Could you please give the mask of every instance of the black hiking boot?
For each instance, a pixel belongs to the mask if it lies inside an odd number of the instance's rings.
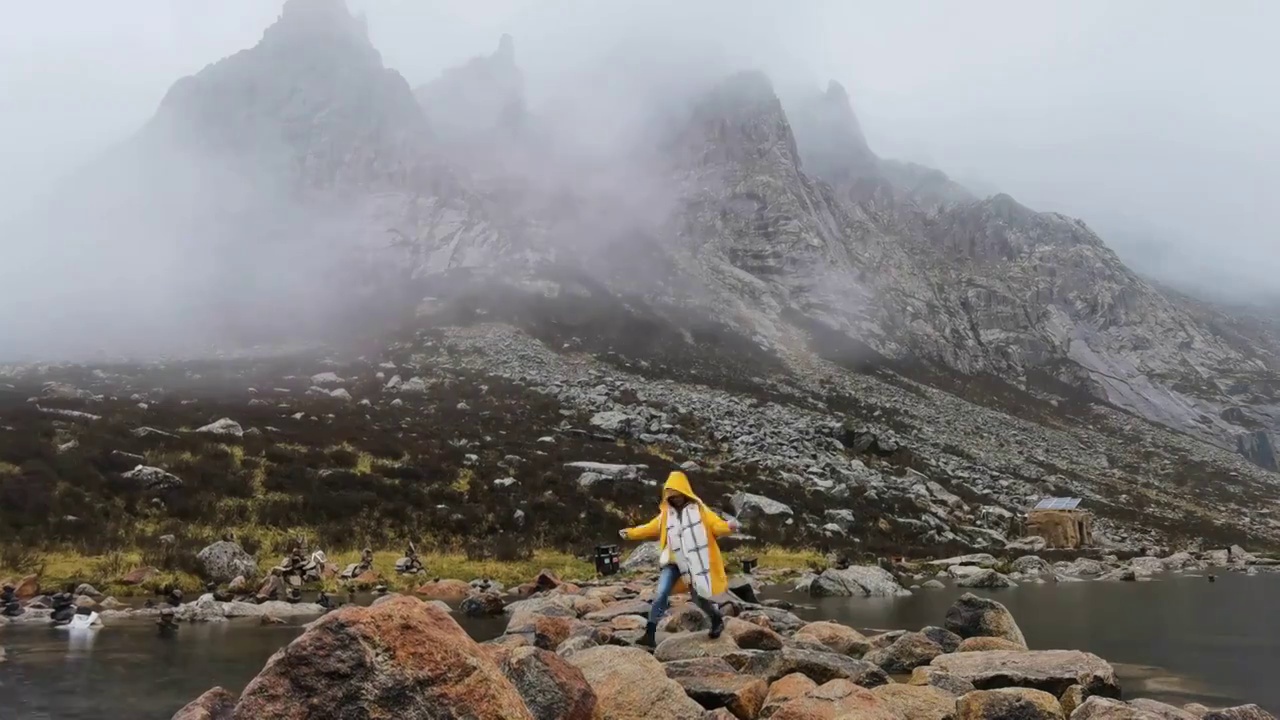
[[[709,638],[714,640],[720,637],[724,629],[724,621],[723,616],[717,613],[717,614],[711,617],[711,627],[709,633]]]
[[[650,648],[656,648],[656,624],[649,621],[646,625],[644,634],[636,643],[638,646]]]

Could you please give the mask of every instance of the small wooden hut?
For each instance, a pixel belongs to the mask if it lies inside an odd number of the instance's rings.
[[[1026,534],[1030,536],[1037,535],[1045,539],[1049,548],[1058,549],[1079,549],[1093,545],[1091,515],[1078,507],[1081,502],[1080,498],[1045,498],[1026,514]]]

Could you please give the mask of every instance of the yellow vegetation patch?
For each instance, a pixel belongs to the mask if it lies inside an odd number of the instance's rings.
[[[180,465],[187,465],[194,464],[196,460],[195,456],[189,451],[175,451],[147,450],[144,456],[148,465],[163,468],[171,468]]]
[[[670,452],[658,445],[654,444],[646,445],[644,449],[647,454],[648,454],[670,462],[674,462],[675,458]]]
[[[475,478],[475,472],[469,468],[461,468],[455,479],[451,484],[452,488],[461,493],[466,493],[470,488],[472,482]]]

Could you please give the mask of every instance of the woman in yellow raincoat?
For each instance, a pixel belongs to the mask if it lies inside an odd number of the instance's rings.
[[[654,647],[657,623],[667,613],[670,593],[688,590],[693,600],[711,619],[710,637],[718,638],[723,629],[723,618],[710,598],[727,590],[727,580],[716,538],[738,530],[736,521],[727,522],[713,512],[694,494],[684,472],[671,472],[665,484],[659,514],[647,524],[619,531],[621,538],[633,540],[659,540],[661,572],[645,633],[638,644]]]

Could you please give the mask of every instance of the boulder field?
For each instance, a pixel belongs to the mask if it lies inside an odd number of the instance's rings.
[[[347,606],[325,614],[273,656],[239,696],[214,687],[174,714],[174,720],[240,720],[338,718],[545,720],[639,720],[643,718],[742,720],[1024,720],[1205,718],[1274,718],[1254,705],[1212,710],[1195,704],[1179,708],[1146,699],[1125,700],[1111,664],[1096,655],[1071,649],[1029,650],[1011,613],[1000,603],[965,594],[946,615],[943,626],[866,636],[853,628],[826,621],[807,623],[782,608],[735,601],[722,605],[729,617],[723,636],[713,640],[699,626],[687,603],[676,602],[661,625],[655,650],[636,647],[649,605],[640,599],[648,588],[637,582],[621,585],[559,585],[507,607],[507,632],[487,642],[475,642],[456,622],[444,604],[391,595],[368,607]]]

